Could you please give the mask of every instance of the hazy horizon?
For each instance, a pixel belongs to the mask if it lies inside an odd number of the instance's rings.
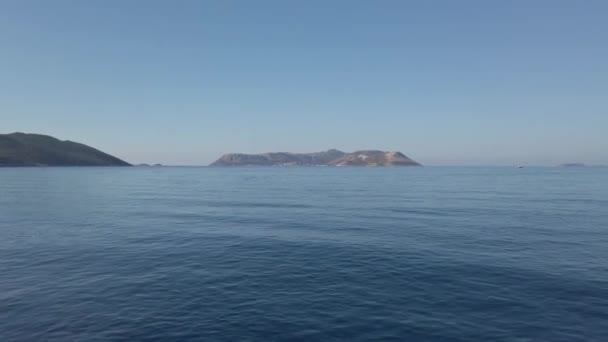
[[[556,165],[564,163],[608,164],[608,102],[608,23],[605,19],[608,2],[528,1],[499,2],[473,1],[400,2],[311,1],[304,3],[277,1],[179,1],[57,1],[5,1],[0,3],[0,43],[4,54],[0,62],[0,133],[22,132],[43,134],[83,143],[135,164],[206,165],[225,153],[316,152],[333,148],[348,152],[364,149],[399,151],[425,165]]]

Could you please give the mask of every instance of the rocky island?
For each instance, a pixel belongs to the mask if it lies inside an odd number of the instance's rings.
[[[130,164],[122,160],[86,145],[70,141],[63,141],[47,135],[19,133],[14,133],[10,134],[0,134],[0,167],[43,166],[130,166]]]
[[[364,150],[348,153],[333,149],[324,152],[306,153],[298,153],[278,152],[259,154],[243,154],[237,153],[224,155],[209,166],[423,166],[400,152],[387,152],[376,150]]]

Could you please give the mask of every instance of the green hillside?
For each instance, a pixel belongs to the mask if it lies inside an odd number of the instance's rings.
[[[86,145],[70,141],[62,141],[50,136],[35,134],[14,133],[10,134],[0,134],[0,167],[3,166],[130,166],[130,164],[124,161]]]

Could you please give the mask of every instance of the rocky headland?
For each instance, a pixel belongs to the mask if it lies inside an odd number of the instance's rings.
[[[0,134],[0,167],[51,166],[130,166],[130,164],[120,159],[86,145],[70,141],[63,141],[47,135],[19,133],[13,133],[9,134]]]

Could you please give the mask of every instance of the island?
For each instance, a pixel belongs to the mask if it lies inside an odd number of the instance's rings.
[[[50,166],[131,166],[127,162],[96,149],[80,143],[69,141],[63,141],[50,136],[38,134],[14,133],[9,134],[0,134],[0,167]]]
[[[350,153],[343,152],[335,149],[331,149],[323,152],[305,153],[275,152],[260,154],[251,154],[233,153],[224,155],[214,162],[209,166],[423,166],[400,152],[388,152],[376,150],[363,150]]]

